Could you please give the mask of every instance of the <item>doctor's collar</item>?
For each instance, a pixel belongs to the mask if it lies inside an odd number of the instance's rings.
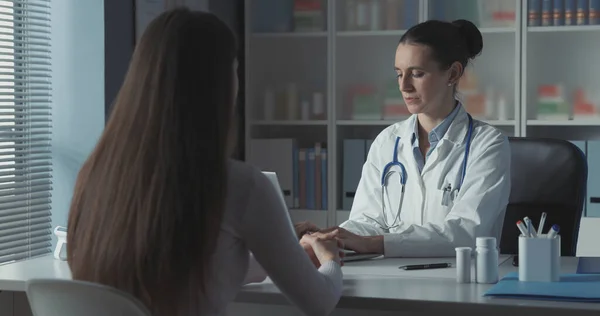
[[[441,139],[445,139],[456,145],[463,143],[468,129],[468,123],[467,125],[468,118],[467,113],[461,101],[459,103],[447,118],[449,120],[447,129]],[[410,146],[414,143],[416,137],[415,126],[417,123],[417,114],[413,114],[405,121],[402,128],[395,128],[395,135],[401,137],[401,141]]]
[[[439,142],[444,136],[447,132],[452,123],[460,110],[459,107],[462,105],[458,99],[456,104],[452,111],[436,126],[429,132],[428,137],[430,144],[434,144]],[[413,133],[411,139],[411,144],[415,145],[415,140],[418,145],[418,121],[416,118],[412,125],[414,126]]]

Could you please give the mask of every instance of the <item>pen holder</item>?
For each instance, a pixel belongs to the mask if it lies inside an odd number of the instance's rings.
[[[561,238],[559,234],[554,238],[549,238],[545,235],[540,235],[536,238],[520,236],[518,252],[519,258],[519,265],[518,269],[519,281],[548,282],[558,282],[560,278],[560,255]]]

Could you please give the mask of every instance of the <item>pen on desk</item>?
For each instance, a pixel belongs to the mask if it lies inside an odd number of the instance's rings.
[[[542,212],[541,215],[540,221],[537,233],[539,235],[541,235],[543,231],[543,226],[544,226],[547,215],[546,212]]]
[[[410,270],[434,269],[439,268],[447,268],[452,266],[451,263],[433,263],[431,264],[426,264],[408,265],[399,267],[399,269]]]
[[[560,229],[559,225],[555,224],[554,224],[551,228],[548,234],[547,233],[547,238],[555,238],[558,233]]]
[[[527,226],[529,235],[533,238],[537,238],[537,235],[536,230],[530,218],[526,216],[524,219]]]
[[[528,233],[527,229],[524,224],[523,221],[519,220],[516,225],[521,232],[524,237],[530,237],[529,233]]]

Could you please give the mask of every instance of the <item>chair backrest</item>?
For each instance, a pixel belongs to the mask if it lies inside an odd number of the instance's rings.
[[[29,303],[34,316],[77,316],[81,315],[92,316],[151,316],[149,310],[135,298],[129,294],[108,286],[87,282],[63,279],[32,279],[27,282],[26,288],[26,292]]]
[[[547,217],[544,227],[544,234],[554,224],[558,224],[560,228],[562,256],[575,256],[577,239],[579,225],[584,205],[587,185],[587,160],[583,152],[575,145],[569,141],[556,139],[509,137],[512,156],[511,165],[511,192],[503,226],[502,235],[500,245],[500,251],[505,254],[518,254],[518,237],[520,233],[516,225],[517,221],[527,216],[531,219],[535,227],[538,228],[541,213],[546,211]]]

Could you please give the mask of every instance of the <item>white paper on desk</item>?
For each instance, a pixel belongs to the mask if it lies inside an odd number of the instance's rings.
[[[421,278],[443,278],[452,279],[456,278],[456,269],[455,267],[456,261],[455,257],[439,258],[385,258],[382,257],[364,261],[351,262],[345,263],[342,269],[344,274],[353,275],[351,274],[386,276],[408,277]],[[452,263],[452,268],[429,269],[419,270],[408,270],[399,269],[399,266],[421,264],[430,264],[432,263]],[[498,263],[500,265],[510,258],[510,255],[500,255]],[[475,260],[472,260],[472,280],[475,276]]]
[[[597,243],[600,238],[600,218],[582,217],[581,219],[578,236],[577,244],[576,257],[600,257],[600,247],[598,247]]]

